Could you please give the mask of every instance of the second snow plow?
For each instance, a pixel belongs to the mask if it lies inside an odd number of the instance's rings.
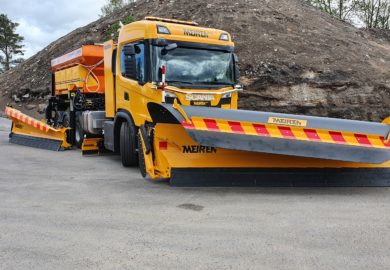
[[[22,113],[20,111],[10,107],[6,107],[5,113],[12,121],[11,133],[9,134],[10,142],[22,145],[51,150],[58,151],[62,149],[67,149],[72,146],[67,142],[67,133],[66,135],[67,128],[54,128],[42,121],[37,120]]]

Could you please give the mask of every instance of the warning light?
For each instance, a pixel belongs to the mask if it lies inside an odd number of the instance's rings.
[[[167,150],[168,144],[166,141],[160,141],[159,144],[159,149],[162,150]]]

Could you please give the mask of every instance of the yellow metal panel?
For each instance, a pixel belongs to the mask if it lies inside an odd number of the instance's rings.
[[[238,92],[234,92],[236,93],[233,93],[231,101],[231,109],[238,109],[238,94],[239,96]]]
[[[56,91],[60,92],[65,91],[67,91],[69,88],[72,89],[74,85],[75,86],[79,88],[83,88],[84,86],[85,79],[87,74],[87,70],[84,67],[80,66],[73,66],[75,67],[71,67],[55,72]],[[89,78],[89,86],[95,86],[97,85],[96,81],[91,78]],[[72,85],[72,87],[69,87],[69,85]]]
[[[113,40],[110,40],[104,43],[104,64],[105,86],[105,103],[106,117],[112,118],[115,117],[115,109],[116,105],[115,101],[115,97],[114,80],[112,70],[112,58],[113,50],[115,49]]]

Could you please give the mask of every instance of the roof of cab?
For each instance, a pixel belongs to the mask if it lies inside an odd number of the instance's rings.
[[[179,41],[218,45],[227,46],[235,46],[229,33],[225,31],[211,28],[199,27],[197,23],[177,20],[154,17],[146,17],[145,19],[125,25],[120,31],[118,43],[121,44],[144,39],[165,39]],[[156,30],[158,26],[166,27],[169,31],[169,34],[160,33]],[[228,34],[228,40],[221,40],[221,34]]]

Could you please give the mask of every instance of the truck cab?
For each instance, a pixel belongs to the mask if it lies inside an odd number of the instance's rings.
[[[174,98],[183,105],[219,107],[233,109],[237,108],[237,90],[236,85],[238,78],[237,59],[233,53],[234,47],[230,34],[221,30],[197,27],[197,23],[151,17],[147,17],[143,20],[123,26],[119,34],[118,42],[115,46],[112,40],[105,43],[105,75],[106,109],[108,117],[113,117],[118,110],[130,110],[137,126],[141,125],[146,121],[151,121],[146,110],[148,102],[158,102],[173,103]]]
[[[105,108],[106,118],[113,120],[107,121],[105,129],[105,148],[121,152],[122,156],[131,147],[132,155],[136,156],[137,129],[142,125],[153,122],[148,110],[148,103],[178,103],[185,106],[201,106],[237,109],[238,92],[242,89],[237,85],[239,76],[237,58],[234,52],[234,44],[229,33],[221,30],[199,27],[197,23],[153,17],[146,17],[145,19],[123,26],[120,30],[117,44],[112,39],[104,43]],[[129,153],[128,158],[131,162],[122,159],[124,165],[133,165],[137,162],[136,158],[131,158]],[[127,141],[120,135],[128,137]]]

